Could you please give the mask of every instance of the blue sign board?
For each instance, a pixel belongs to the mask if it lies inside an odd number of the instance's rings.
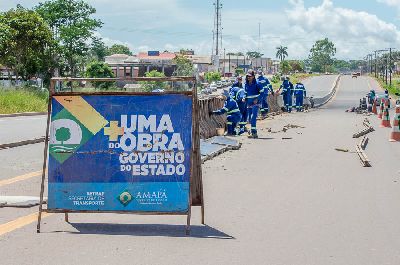
[[[48,209],[57,209],[79,211],[107,211],[156,212],[187,212],[189,207],[192,139],[192,97],[181,94],[167,94],[165,95],[110,95],[58,96],[52,97],[52,107],[49,147],[48,184]]]
[[[148,51],[148,56],[159,56],[160,54],[160,52],[158,51]]]

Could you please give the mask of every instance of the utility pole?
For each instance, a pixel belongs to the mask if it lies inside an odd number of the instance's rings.
[[[373,57],[372,59],[373,54],[369,54],[370,62],[370,73],[371,75],[373,71],[372,67],[372,63]]]
[[[384,52],[388,50],[376,50],[374,51],[375,53],[375,77],[378,78],[377,67],[377,61],[378,57],[377,59],[377,54],[379,55],[380,52]]]
[[[377,78],[377,51],[374,51],[375,55],[375,62],[374,60],[375,64],[375,78]]]
[[[213,34],[214,32],[213,38],[215,41],[215,53],[213,53],[217,56],[219,55],[220,45],[220,41],[222,46],[222,24],[221,13],[222,5],[220,2],[220,0],[216,0],[216,1],[214,4],[215,9],[214,24],[214,29]]]
[[[212,33],[213,37],[213,41],[211,49],[212,49],[211,54],[211,56],[214,55],[214,51],[215,39],[215,34],[213,29]]]
[[[224,57],[223,62],[223,76],[225,77],[226,62],[226,51],[224,47],[224,55],[223,59]]]
[[[389,48],[389,68],[390,82],[390,86],[392,86],[392,50],[395,50],[395,48]]]
[[[231,71],[231,58],[230,60],[231,53],[229,53],[228,56],[228,63],[229,73],[233,73]]]
[[[258,35],[259,33],[258,38],[259,36],[258,45],[258,53],[260,53],[261,45],[261,22],[258,23],[259,27]]]

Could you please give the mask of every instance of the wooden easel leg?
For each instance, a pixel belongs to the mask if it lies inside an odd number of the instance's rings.
[[[202,202],[201,209],[201,222],[204,226],[205,222],[205,216],[204,205]]]
[[[39,209],[38,218],[37,229],[37,233],[40,233],[41,219],[42,211],[43,210]]]
[[[48,105],[47,123],[46,132],[45,142],[44,153],[44,158],[42,170],[41,188],[40,193],[40,200],[38,216],[37,231],[37,233],[40,233],[41,220],[43,208],[44,187],[46,169],[47,165],[47,157],[48,153],[49,135],[50,121],[51,109],[51,105],[52,99],[51,101],[51,96],[50,94]],[[54,86],[53,82],[52,81],[50,87]]]
[[[186,233],[186,235],[190,235],[190,231],[191,217],[191,206],[190,206],[187,217]]]
[[[65,212],[65,222],[69,223],[69,217],[67,212]]]

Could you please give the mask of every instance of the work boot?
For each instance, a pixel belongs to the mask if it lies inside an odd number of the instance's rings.
[[[256,139],[258,138],[258,134],[257,133],[253,133],[247,137],[251,138]]]

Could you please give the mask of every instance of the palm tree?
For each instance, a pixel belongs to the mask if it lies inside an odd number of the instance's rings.
[[[287,49],[289,49],[285,46],[286,47],[282,46],[280,46],[275,49],[277,49],[276,58],[278,58],[282,61],[280,62],[284,61],[284,60],[288,55]]]

